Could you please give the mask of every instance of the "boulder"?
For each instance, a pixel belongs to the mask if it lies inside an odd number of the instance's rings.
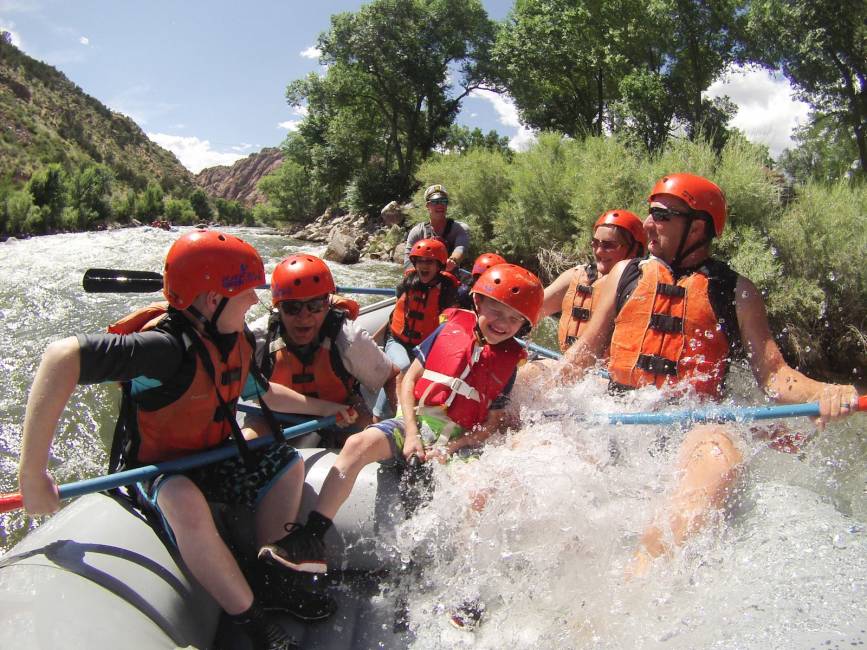
[[[354,233],[336,229],[334,229],[328,242],[328,245],[323,256],[324,259],[344,264],[352,264],[358,262],[360,258],[361,250],[359,244],[358,238]]]

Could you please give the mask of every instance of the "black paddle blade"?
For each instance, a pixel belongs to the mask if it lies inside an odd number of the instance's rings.
[[[162,275],[156,272],[129,270],[101,269],[92,268],[87,270],[83,278],[83,287],[85,292],[92,293],[141,293],[157,291],[161,290],[163,285]]]

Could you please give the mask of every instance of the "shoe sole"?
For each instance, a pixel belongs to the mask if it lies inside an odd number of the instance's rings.
[[[296,563],[289,561],[275,553],[269,547],[262,547],[258,554],[258,559],[276,563],[296,571],[310,573],[327,573],[327,564],[323,561],[308,561]]]

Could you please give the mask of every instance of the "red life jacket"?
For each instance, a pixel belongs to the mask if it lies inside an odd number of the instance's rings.
[[[405,274],[405,280],[410,286],[398,297],[390,322],[390,332],[395,339],[409,346],[415,346],[429,336],[439,325],[439,317],[445,307],[442,303],[446,283],[456,287],[452,276],[441,273],[437,275],[432,285],[425,285],[418,281],[416,271],[412,269]],[[411,278],[414,273],[417,278]]]
[[[581,331],[589,320],[592,310],[593,286],[598,278],[598,274],[595,264],[589,264],[584,267],[584,273],[587,278],[588,284],[581,284],[582,274],[578,272],[574,273],[561,304],[561,314],[558,327],[558,339],[561,351],[565,352],[575,341],[580,335]]]
[[[633,291],[617,315],[610,348],[609,372],[613,382],[630,388],[651,384],[660,387],[686,381],[699,393],[717,397],[721,393],[731,351],[731,341],[712,304],[708,271],[703,267],[675,281],[671,269],[659,259],[651,258],[639,263],[640,275]]]
[[[225,362],[215,344],[208,339],[200,336],[192,326],[184,326],[180,337],[185,349],[196,359],[196,368],[192,381],[183,394],[171,403],[152,409],[146,408],[134,394],[131,398],[135,404],[135,425],[138,435],[130,461],[141,463],[157,462],[179,457],[217,446],[233,434],[233,423],[228,420],[217,396],[217,391],[227,405],[234,405],[240,395],[249,372],[253,349],[247,337],[240,333]],[[108,328],[110,333],[125,334],[154,329],[167,319],[167,303],[155,303],[125,317]],[[207,355],[214,369],[213,376],[206,368],[200,356],[203,350]]]
[[[443,313],[447,318],[426,358],[424,372],[415,385],[414,394],[419,408],[441,406],[450,420],[467,430],[486,420],[491,402],[503,391],[520,361],[526,358],[526,351],[512,338],[495,345],[481,344],[476,333],[477,317],[474,312],[458,309],[448,309]]]
[[[302,359],[297,351],[287,345],[283,332],[279,314],[273,315],[269,321],[265,354],[271,357],[263,364],[263,369],[271,381],[291,388],[305,395],[339,403],[347,403],[357,383],[344,367],[336,344],[336,339],[342,327],[344,320],[343,312],[331,311],[321,326],[319,344],[309,357]]]

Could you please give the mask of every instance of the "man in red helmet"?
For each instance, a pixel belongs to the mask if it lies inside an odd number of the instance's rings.
[[[123,382],[123,403],[111,455],[110,470],[163,461],[213,448],[233,437],[241,457],[182,473],[160,476],[149,484],[146,497],[162,519],[189,570],[234,621],[246,630],[259,648],[284,649],[294,646],[279,626],[264,613],[236,559],[218,534],[208,503],[214,502],[245,506],[255,510],[257,542],[262,547],[286,536],[285,527],[296,520],[303,483],[303,463],[295,450],[286,443],[251,452],[236,421],[234,403],[241,397],[258,397],[275,410],[352,418],[346,407],[305,396],[262,379],[253,369],[253,348],[245,332],[245,314],[257,300],[255,288],[265,282],[263,262],[254,248],[237,237],[214,231],[198,231],[180,236],[167,253],[164,275],[164,294],[169,304],[152,305],[112,325],[110,334],[80,335],[52,343],[45,352],[35,378],[26,409],[19,478],[25,508],[32,514],[47,514],[59,508],[57,487],[46,466],[57,421],[76,385],[112,381]],[[336,605],[327,597],[298,590],[284,568],[274,571],[264,564],[254,572],[263,576],[274,606],[284,608],[302,619],[316,620],[330,616]],[[296,556],[291,568],[302,572],[325,568]]]
[[[345,308],[346,301],[337,301],[335,281],[327,264],[315,255],[300,253],[287,257],[278,264],[271,275],[272,313],[251,324],[251,329],[256,339],[256,358],[263,373],[270,381],[287,386],[305,395],[353,407],[360,415],[352,427],[342,427],[339,432],[324,432],[333,438],[328,446],[340,446],[347,435],[365,428],[370,422],[371,414],[360,393],[362,386],[372,395],[384,388],[389,395],[394,395],[398,368]],[[260,431],[265,423],[263,419],[247,417],[246,424]]]
[[[425,203],[429,216],[429,221],[416,224],[408,233],[406,242],[404,263],[406,270],[412,267],[411,255],[414,245],[419,241],[425,239],[438,239],[443,242],[446,248],[447,258],[444,269],[451,274],[459,266],[462,259],[469,247],[469,236],[466,224],[454,220],[446,216],[449,203],[449,195],[445,188],[439,184],[428,186],[424,194]]]
[[[854,386],[815,382],[786,364],[769,328],[763,298],[753,283],[710,255],[711,240],[722,233],[726,217],[726,201],[722,190],[710,180],[690,174],[670,174],[656,183],[649,196],[649,214],[644,223],[650,258],[621,261],[614,267],[594,300],[593,315],[576,342],[566,353],[559,378],[573,382],[595,363],[610,341],[609,371],[613,389],[627,390],[652,384],[676,396],[688,390],[715,400],[720,398],[731,357],[739,351],[745,354],[762,389],[775,400],[783,403],[820,402],[819,426],[855,411],[858,396]],[[679,450],[679,480],[665,513],[647,528],[629,570],[635,574],[645,573],[652,559],[668,553],[704,525],[712,511],[723,507],[743,459],[735,432],[723,425],[707,424],[689,430]]]
[[[316,506],[309,516],[322,540],[332,520],[351,492],[358,474],[364,466],[373,462],[395,461],[402,465],[415,456],[422,462],[432,459],[443,460],[461,449],[478,447],[501,426],[518,365],[526,358],[526,353],[513,337],[526,334],[538,321],[543,297],[543,287],[535,275],[516,265],[502,264],[491,268],[481,276],[474,287],[475,312],[457,309],[445,310],[446,321],[414,349],[414,359],[399,389],[399,401],[403,415],[380,422],[349,438],[323,483]]]

